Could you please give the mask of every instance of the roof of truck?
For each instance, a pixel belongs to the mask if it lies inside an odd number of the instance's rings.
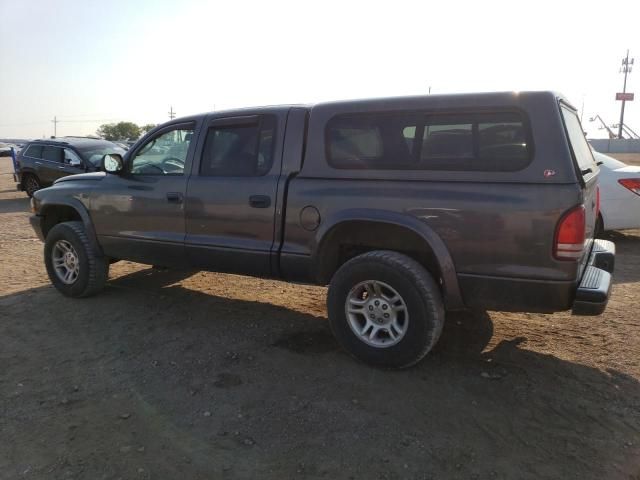
[[[505,91],[497,92],[460,93],[369,98],[336,100],[308,104],[286,104],[257,106],[211,111],[175,119],[171,123],[194,120],[212,114],[223,116],[228,115],[236,115],[245,113],[253,115],[285,110],[292,108],[305,108],[311,110],[318,107],[348,105],[356,105],[379,106],[384,109],[385,104],[393,102],[395,105],[399,102],[408,106],[412,103],[419,103],[422,109],[424,106],[443,107],[451,103],[460,104],[472,104],[479,107],[495,104],[517,103],[519,97],[536,97],[560,100],[575,109],[562,94],[552,91]]]
[[[427,105],[436,107],[441,106],[446,106],[451,103],[460,104],[468,104],[480,107],[494,104],[517,103],[520,99],[525,98],[536,97],[557,100],[561,100],[570,105],[566,98],[562,94],[552,91],[503,91],[501,92],[487,92],[443,94],[403,96],[346,100],[341,100],[317,103],[312,108],[323,106],[340,105],[355,105],[359,104],[376,105],[383,107],[386,103],[405,104],[418,103],[423,106]]]

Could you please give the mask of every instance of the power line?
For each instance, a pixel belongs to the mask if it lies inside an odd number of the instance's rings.
[[[112,122],[122,120],[119,118],[89,119],[65,120],[57,116],[53,118],[56,120],[56,123],[91,123],[108,122]],[[41,121],[24,122],[14,123],[0,124],[0,127],[14,127],[36,125],[40,125],[47,124],[54,121],[52,120],[39,120]]]
[[[0,124],[0,127],[14,127],[19,126],[40,125],[47,124],[50,122],[47,120],[42,120],[44,121],[28,122],[9,124]]]

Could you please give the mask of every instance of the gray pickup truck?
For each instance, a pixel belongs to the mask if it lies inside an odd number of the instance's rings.
[[[552,92],[529,92],[426,96],[267,107],[215,112],[178,119],[155,128],[124,155],[105,155],[100,172],[65,177],[33,195],[31,224],[44,243],[44,258],[51,281],[65,296],[84,297],[97,293],[107,281],[110,262],[121,259],[169,267],[187,267],[329,286],[327,304],[330,326],[340,344],[355,357],[375,365],[406,367],[418,362],[437,342],[448,310],[471,308],[508,311],[551,312],[573,309],[576,314],[597,315],[604,311],[610,292],[615,250],[613,243],[593,238],[599,209],[598,170],[573,106]]]

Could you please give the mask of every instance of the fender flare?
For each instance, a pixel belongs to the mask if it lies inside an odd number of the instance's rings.
[[[322,222],[316,233],[311,246],[312,252],[312,264],[314,271],[318,271],[321,254],[325,246],[325,242],[332,230],[344,223],[352,222],[365,221],[390,224],[408,229],[420,237],[432,249],[442,277],[443,297],[448,310],[465,309],[453,260],[445,244],[438,234],[429,226],[415,217],[400,213],[383,210],[360,208],[342,210]]]
[[[92,247],[98,256],[103,256],[103,252],[98,242],[94,227],[88,211],[84,204],[79,200],[75,198],[59,198],[48,201],[44,199],[40,202],[39,215],[46,217],[47,210],[55,210],[56,207],[69,207],[76,211],[80,217],[83,224],[88,239]]]
[[[36,170],[32,167],[21,167],[18,173],[22,176],[26,174],[32,174],[36,176],[37,176],[37,174]]]

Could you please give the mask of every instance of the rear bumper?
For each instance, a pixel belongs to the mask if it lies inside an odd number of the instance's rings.
[[[604,312],[610,296],[612,284],[612,275],[615,264],[615,246],[612,242],[599,239],[595,241],[589,260],[577,289],[572,309],[573,315],[598,315]]]
[[[575,315],[600,315],[605,309],[610,295],[615,258],[615,245],[611,242],[599,239],[594,241],[589,260],[581,278],[571,281],[563,281],[464,274],[457,274],[465,306],[474,309],[517,312],[548,313],[571,310]]]
[[[44,217],[37,215],[33,215],[29,217],[29,221],[32,227],[39,239],[43,242],[45,241],[44,235],[43,233],[42,222],[44,219]]]

